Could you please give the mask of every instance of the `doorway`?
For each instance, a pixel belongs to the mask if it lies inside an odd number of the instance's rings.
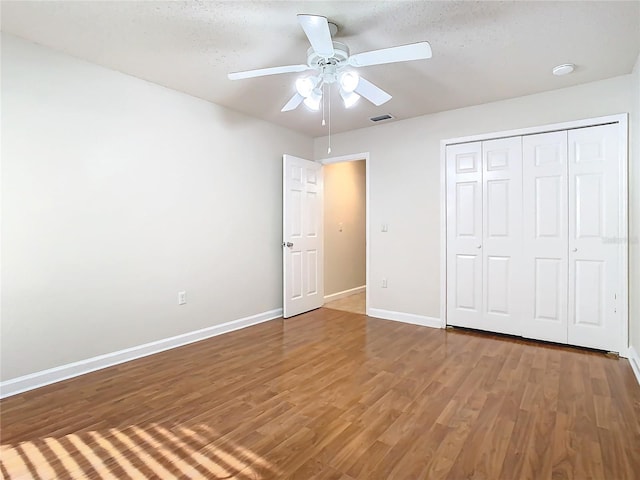
[[[325,307],[364,315],[367,311],[367,192],[367,159],[362,154],[324,160],[324,277]]]

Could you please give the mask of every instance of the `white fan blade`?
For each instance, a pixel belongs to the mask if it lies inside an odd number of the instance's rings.
[[[334,54],[333,44],[327,18],[322,16],[300,14],[297,16],[298,20],[304,31],[315,53],[324,58],[331,58]]]
[[[227,77],[231,80],[234,80],[250,78],[284,73],[301,72],[311,69],[308,65],[293,65],[273,67],[253,70],[229,73]]]
[[[383,90],[361,77],[360,78],[358,84],[354,91],[361,96],[365,98],[377,106],[379,106],[385,103],[390,100],[392,96]]]
[[[296,93],[285,105],[281,110],[281,112],[284,112],[296,109],[304,100],[304,97],[298,93]]]
[[[429,43],[425,41],[417,43],[365,52],[353,55],[348,58],[348,62],[351,66],[358,67],[415,60],[431,58],[432,52]]]

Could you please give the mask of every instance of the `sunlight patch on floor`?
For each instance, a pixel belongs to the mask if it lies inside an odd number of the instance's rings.
[[[49,437],[12,445],[0,445],[0,472],[3,479],[52,479],[65,478],[76,479],[95,478],[107,480],[118,479],[174,478],[253,479],[261,477],[255,468],[277,479],[279,473],[262,457],[240,445],[236,445],[207,425],[198,425],[192,429],[177,425],[174,429],[153,422],[145,428],[135,425],[119,429],[113,428],[103,430],[69,434],[59,438]]]

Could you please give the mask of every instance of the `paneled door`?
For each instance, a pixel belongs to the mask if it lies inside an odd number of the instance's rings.
[[[483,260],[483,323],[485,329],[506,334],[521,335],[522,323],[522,173],[522,152],[521,137],[512,137],[482,142],[483,168],[483,240],[482,244]]]
[[[520,137],[510,138],[448,146],[446,151],[447,201],[447,324],[518,335],[521,329],[521,232],[522,190],[521,154],[522,150]]]
[[[483,329],[482,311],[482,146],[480,142],[447,146],[446,153],[447,236],[447,323],[456,326]]]
[[[283,301],[283,316],[287,318],[322,306],[324,302],[323,253],[323,173],[321,164],[285,154],[283,158]]]
[[[523,311],[524,317],[522,335],[526,337],[562,343],[567,343],[567,237],[568,233],[567,222],[568,209],[567,204],[567,131],[547,133],[523,136],[523,265],[524,293]]]
[[[618,212],[620,202],[619,173],[619,143],[618,126],[609,124],[568,131],[569,212],[569,277],[568,340],[570,344],[600,349],[618,351],[621,344],[620,316],[617,300],[620,291],[618,251],[620,238]]]
[[[446,324],[522,336],[529,338],[619,352],[626,347],[626,326],[627,271],[625,246],[627,241],[626,206],[626,118],[621,115],[499,134],[470,137],[468,143],[455,143],[466,139],[453,139],[445,146],[446,204]]]

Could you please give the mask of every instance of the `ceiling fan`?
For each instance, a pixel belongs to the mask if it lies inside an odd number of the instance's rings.
[[[282,107],[281,112],[293,110],[303,103],[312,110],[319,110],[325,85],[338,84],[340,94],[347,108],[352,107],[362,96],[378,107],[393,98],[390,94],[358,75],[354,68],[391,63],[431,58],[432,54],[429,43],[425,41],[411,44],[376,50],[351,55],[347,45],[332,40],[332,36],[337,32],[337,26],[329,22],[325,16],[298,14],[298,21],[303,29],[311,45],[307,53],[307,63],[258,69],[253,70],[229,73],[227,78],[234,80],[286,73],[314,71],[311,75],[296,79],[296,94]]]

